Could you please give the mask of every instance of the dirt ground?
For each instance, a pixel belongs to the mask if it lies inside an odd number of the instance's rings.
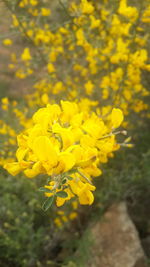
[[[12,70],[8,67],[11,62],[11,54],[16,51],[21,53],[22,49],[22,40],[20,40],[20,35],[16,32],[10,30],[11,20],[11,14],[1,1],[0,4],[0,54],[0,97],[8,96],[9,95],[15,98],[15,97],[19,97],[23,94],[27,93],[29,90],[29,79],[28,81],[25,79],[21,80],[16,77],[15,74],[14,70]],[[3,40],[7,38],[10,38],[13,42],[13,46],[4,46],[3,44]]]

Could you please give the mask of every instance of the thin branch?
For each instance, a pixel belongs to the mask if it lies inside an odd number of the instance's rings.
[[[92,182],[82,173],[78,170],[77,171],[86,181],[92,185]]]

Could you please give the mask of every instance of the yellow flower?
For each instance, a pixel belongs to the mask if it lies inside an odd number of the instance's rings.
[[[15,176],[21,172],[22,170],[22,168],[21,168],[19,163],[18,162],[14,162],[12,163],[8,163],[4,165],[4,167],[11,175]]]
[[[100,20],[95,18],[92,14],[90,17],[91,23],[91,29],[94,29],[99,27],[100,25]]]
[[[27,129],[17,137],[18,147],[16,155],[18,162],[6,163],[5,168],[13,175],[15,175],[22,171],[28,178],[33,178],[41,174],[46,174],[51,177],[51,181],[49,185],[42,189],[47,197],[51,197],[56,198],[56,202],[57,206],[61,206],[67,201],[76,196],[81,204],[86,205],[91,205],[95,199],[92,192],[96,189],[91,183],[93,177],[101,175],[101,170],[99,167],[99,162],[107,162],[108,156],[112,155],[112,152],[119,148],[116,143],[115,135],[112,135],[112,128],[119,127],[123,119],[122,111],[119,109],[113,109],[111,116],[107,116],[106,123],[100,118],[99,118],[95,112],[89,113],[90,105],[95,105],[95,102],[89,103],[88,101],[84,101],[88,106],[87,110],[76,102],[62,101],[60,105],[54,104],[47,104],[47,106],[38,110],[33,116],[31,122],[29,120],[29,129],[27,124]],[[23,126],[27,123],[22,112],[15,107],[13,110],[17,117],[21,119]],[[48,101],[48,95],[45,93],[42,97]],[[7,104],[8,100],[3,98],[3,104]],[[9,129],[10,135],[14,136],[14,132]],[[7,133],[7,128],[2,130],[2,132]],[[103,114],[107,113],[109,109],[107,108]],[[49,192],[45,192],[46,189],[53,190]],[[13,140],[9,140],[11,143]],[[109,127],[111,123],[111,128]]]
[[[9,104],[9,101],[7,97],[1,99],[2,104],[7,105]]]
[[[4,45],[7,46],[11,46],[13,42],[12,41],[11,39],[4,39],[3,42]]]
[[[65,198],[57,197],[56,202],[57,207],[59,207],[63,205],[64,205],[65,202],[69,200],[70,200],[73,195],[69,189],[66,189],[63,191],[67,193],[67,197]]]
[[[27,148],[21,147],[20,146],[16,152],[16,156],[18,161],[21,162],[24,158],[27,153],[28,153],[29,149]]]
[[[62,111],[63,109],[62,117],[63,118],[61,118],[63,122],[69,122],[72,118],[72,117],[78,113],[78,107],[76,103],[74,102],[65,101],[61,101]]]
[[[44,136],[39,136],[34,140],[33,147],[33,151],[34,153],[37,157],[37,159],[44,163],[44,162],[48,161],[49,165],[50,166],[54,167],[57,163],[58,159],[57,154],[52,143],[51,142],[48,137]]]
[[[55,218],[54,222],[57,227],[60,228],[62,227],[62,223],[60,219],[61,218]]]
[[[88,183],[83,184],[82,182],[79,182],[79,187],[77,192],[77,196],[78,194],[80,204],[85,205],[91,205],[93,203],[94,199],[93,193],[90,191],[95,191],[96,187],[92,185],[91,185]]]
[[[46,93],[42,95],[41,99],[42,103],[46,105],[47,104],[49,103],[49,99],[48,94],[47,95]]]
[[[29,178],[33,178],[38,175],[42,172],[44,173],[44,170],[42,169],[42,165],[40,161],[36,162],[32,167],[33,168],[26,168],[28,169],[24,170],[24,174]]]
[[[136,7],[133,7],[127,6],[127,0],[121,0],[120,3],[119,9],[118,10],[119,14],[123,15],[133,20],[134,21],[137,19],[138,15],[138,11]]]
[[[46,8],[41,8],[41,12],[42,16],[49,16],[51,14],[51,10]]]
[[[66,149],[70,146],[74,144],[74,137],[72,131],[70,129],[62,128],[57,122],[52,128],[53,133],[58,134],[59,138],[60,137],[62,143],[62,147],[64,151]]]
[[[85,86],[86,92],[89,96],[90,95],[93,93],[94,84],[90,81],[89,81],[83,86]]]
[[[94,12],[94,8],[92,4],[93,3],[91,3],[86,0],[81,0],[81,2],[80,7],[83,14],[90,14]]]
[[[38,0],[30,0],[30,4],[33,6],[36,6],[38,4]]]
[[[83,125],[82,127],[85,132],[86,132],[92,137],[97,139],[101,137],[107,130],[107,129],[103,121],[94,115],[93,114],[93,119],[92,117],[86,120]]]
[[[58,164],[56,168],[54,168],[53,172],[55,175],[58,174],[69,171],[70,170],[74,167],[75,163],[75,159],[74,155],[70,154],[72,153],[65,152],[63,152],[59,154],[58,159]]]
[[[69,215],[69,219],[72,220],[73,220],[78,216],[77,212],[71,212]]]
[[[54,65],[52,63],[48,63],[47,68],[48,68],[48,72],[51,73],[55,72],[56,71]]]
[[[29,48],[25,48],[21,56],[21,59],[24,61],[30,61],[31,59],[30,51]]]

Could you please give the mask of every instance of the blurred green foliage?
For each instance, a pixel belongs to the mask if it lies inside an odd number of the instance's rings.
[[[38,262],[47,252],[45,248],[51,239],[51,235],[49,234],[51,227],[50,216],[42,211],[40,205],[41,201],[39,192],[37,191],[37,187],[35,183],[26,179],[22,177],[14,178],[9,176],[3,175],[1,170],[0,183],[0,192],[1,190],[0,202],[1,203],[0,210],[0,266],[38,266]]]
[[[148,125],[147,121],[147,125],[143,126],[143,130],[137,128],[135,133],[131,133],[134,137],[133,143],[134,147],[130,149],[128,148],[124,148],[115,155],[115,158],[111,159],[107,166],[103,171],[103,175],[102,175],[101,179],[97,180],[97,185],[99,189],[97,192],[97,202],[101,203],[103,207],[109,206],[112,202],[116,201],[125,200],[130,203],[132,202],[132,206],[136,205],[136,200],[138,196],[146,193],[150,195],[149,187],[150,183],[150,146],[149,148],[150,138]]]
[[[9,82],[8,82],[5,80],[0,80],[0,98],[2,98],[6,96],[6,94],[9,94],[10,85]]]

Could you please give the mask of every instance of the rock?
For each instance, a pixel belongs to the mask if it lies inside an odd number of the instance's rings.
[[[93,244],[91,248],[91,252],[90,257],[86,266],[89,267],[147,267],[144,252],[141,246],[138,234],[136,229],[128,214],[126,204],[123,202],[112,206],[105,214],[102,220],[96,223],[92,228],[92,234]]]

